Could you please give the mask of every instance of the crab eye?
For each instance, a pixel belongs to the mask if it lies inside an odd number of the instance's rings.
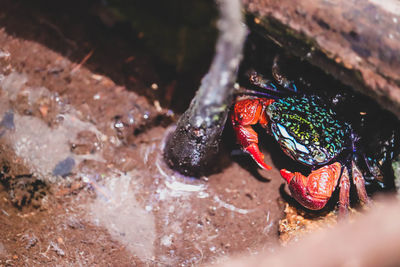
[[[321,151],[317,150],[313,152],[313,157],[315,161],[320,162],[324,162],[326,160],[326,156],[325,153],[324,153]]]
[[[273,118],[277,120],[279,116],[279,115],[276,111],[277,109],[274,104],[273,102],[272,104],[267,107],[266,112],[268,116],[268,117],[272,119]]]

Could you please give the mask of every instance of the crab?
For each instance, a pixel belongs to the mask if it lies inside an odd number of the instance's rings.
[[[253,126],[258,124],[274,137],[279,144],[284,153],[294,160],[312,168],[308,177],[298,172],[291,172],[285,169],[280,169],[280,174],[286,182],[293,198],[303,206],[311,210],[320,210],[325,207],[337,187],[339,187],[339,215],[346,215],[350,206],[350,194],[351,178],[357,191],[358,197],[361,203],[368,204],[370,200],[367,194],[363,175],[356,163],[358,158],[366,157],[358,149],[359,137],[353,130],[351,125],[338,119],[334,110],[320,97],[316,95],[299,94],[294,84],[280,74],[274,63],[273,74],[281,88],[289,92],[289,96],[278,97],[273,93],[281,93],[275,85],[254,71],[249,76],[251,84],[267,90],[262,96],[247,96],[235,102],[230,117],[237,142],[245,152],[249,153],[257,164],[263,169],[270,170],[271,166],[265,163],[263,154],[260,150],[258,144],[258,135]]]

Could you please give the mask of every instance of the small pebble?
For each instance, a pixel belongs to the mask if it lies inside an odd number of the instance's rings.
[[[67,157],[65,160],[61,161],[57,164],[53,170],[53,175],[58,176],[66,177],[71,171],[75,165],[75,160],[71,157]]]
[[[7,129],[11,130],[15,129],[14,118],[14,112],[11,110],[5,113],[1,122],[0,125],[6,128]]]

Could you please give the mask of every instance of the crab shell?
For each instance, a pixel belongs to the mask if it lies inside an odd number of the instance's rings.
[[[336,158],[346,147],[346,133],[350,130],[347,124],[341,123],[335,118],[336,114],[332,109],[326,107],[318,96],[313,96],[296,96],[283,98],[276,101],[267,107],[266,112],[270,120],[270,125],[271,131],[276,140],[280,145],[282,149],[288,156],[297,161],[309,166],[317,166],[324,165]]]

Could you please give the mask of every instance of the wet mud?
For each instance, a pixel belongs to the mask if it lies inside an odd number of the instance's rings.
[[[283,214],[283,204],[279,190],[282,182],[277,169],[267,172],[258,170],[255,164],[242,155],[230,154],[235,145],[228,128],[225,134],[226,140],[221,153],[222,171],[199,179],[182,176],[168,168],[163,160],[162,153],[166,136],[172,130],[175,114],[164,101],[175,81],[163,78],[162,71],[136,42],[111,33],[103,24],[88,22],[91,18],[77,20],[83,16],[79,12],[70,18],[61,14],[56,20],[54,13],[37,10],[19,2],[3,1],[4,8],[0,13],[0,159],[1,163],[0,212],[0,266],[36,266],[40,265],[85,266],[190,266],[208,262],[217,262],[226,256],[245,251],[273,250],[278,241],[278,223]],[[101,44],[95,42],[104,39],[106,34],[111,40]],[[267,151],[267,162],[271,160]]]
[[[60,8],[50,4],[43,10],[26,2],[4,0],[0,13],[0,266],[195,266],[208,263],[217,263],[239,253],[275,252],[277,246],[301,239],[303,235],[319,228],[336,225],[336,215],[331,212],[335,205],[335,198],[322,213],[309,214],[299,208],[289,196],[278,169],[284,168],[303,170],[283,153],[273,138],[260,132],[260,146],[272,171],[260,170],[249,156],[242,153],[235,144],[232,130],[228,123],[225,127],[216,168],[200,178],[187,177],[171,170],[164,161],[163,149],[179,115],[188,106],[204,72],[178,74],[157,60],[140,42],[142,33],[133,31],[123,23],[109,28],[99,18],[99,14],[90,2],[75,1]],[[206,58],[197,66],[205,71],[212,58]],[[271,64],[257,61],[267,70]],[[327,84],[324,75],[318,85]],[[307,87],[306,78],[298,84]]]

